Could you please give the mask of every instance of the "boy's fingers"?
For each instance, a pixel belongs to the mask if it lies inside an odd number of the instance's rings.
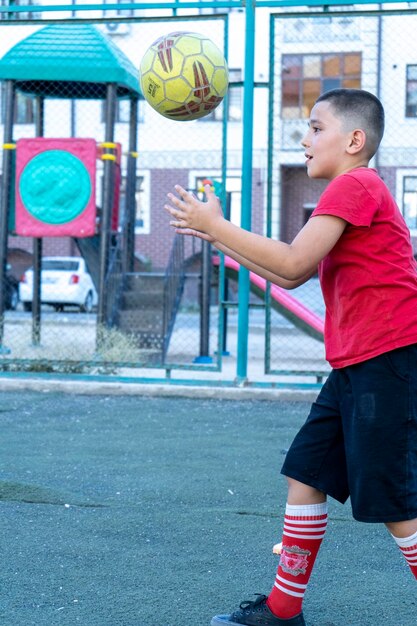
[[[174,187],[176,191],[184,201],[183,206],[187,206],[187,203],[190,203],[190,201],[198,201],[198,199],[194,192],[185,190],[185,189],[178,185]],[[177,198],[177,202],[181,202],[181,200]]]
[[[176,191],[180,196],[184,198],[190,195],[186,190],[179,185],[175,185],[174,187]]]
[[[166,204],[165,206],[164,204],[164,208],[167,212],[173,216],[174,216],[174,212],[177,210],[172,207],[172,206]]]
[[[172,226],[179,227],[183,227],[185,224],[185,222],[178,217],[174,215],[171,216],[175,219],[170,220],[169,224]]]
[[[164,204],[164,209],[173,217],[178,219],[182,219],[185,215],[185,214],[182,210],[178,209],[166,204],[165,206]]]
[[[183,210],[187,208],[187,204],[181,200],[177,197],[170,193],[168,193],[168,197],[169,201],[173,204],[179,209]]]
[[[176,205],[178,205],[181,201],[180,199],[171,193],[168,193],[167,196],[170,202],[171,202]]]
[[[176,227],[175,229],[176,233],[184,235],[197,236],[197,231],[193,230],[194,229]]]

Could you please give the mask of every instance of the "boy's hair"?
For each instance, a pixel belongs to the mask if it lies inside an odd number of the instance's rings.
[[[379,99],[374,95],[364,90],[340,88],[331,90],[321,95],[316,102],[325,101],[329,102],[336,116],[342,118],[344,126],[349,130],[360,128],[365,132],[366,136],[365,150],[371,159],[376,152],[381,141],[384,131],[384,109]]]

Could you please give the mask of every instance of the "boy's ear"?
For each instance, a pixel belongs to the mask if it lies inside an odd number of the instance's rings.
[[[366,142],[366,134],[364,130],[360,129],[355,129],[350,133],[348,146],[347,151],[351,154],[356,154],[361,151],[364,147]]]

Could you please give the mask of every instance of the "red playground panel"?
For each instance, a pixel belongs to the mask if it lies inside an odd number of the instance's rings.
[[[55,138],[19,139],[16,149],[16,234],[31,237],[58,237],[62,236],[81,237],[93,236],[96,231],[96,166],[97,148],[95,139]]]

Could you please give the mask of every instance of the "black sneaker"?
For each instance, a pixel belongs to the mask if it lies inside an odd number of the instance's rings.
[[[240,609],[229,615],[219,615],[212,618],[211,626],[237,626],[241,625],[248,626],[306,626],[302,613],[294,617],[287,619],[279,618],[273,615],[266,604],[267,596],[258,594],[256,601],[245,601],[240,604]]]

